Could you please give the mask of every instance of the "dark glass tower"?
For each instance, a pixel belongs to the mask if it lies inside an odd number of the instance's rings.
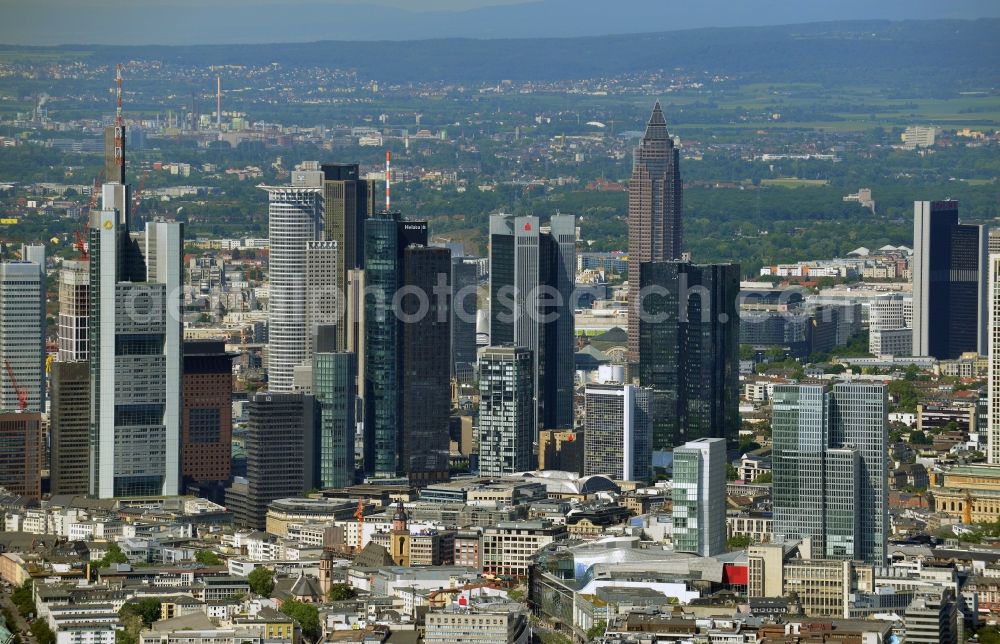
[[[729,447],[735,447],[739,428],[738,399],[739,323],[737,305],[739,286],[739,266],[734,264],[698,265],[681,262],[649,262],[641,264],[640,285],[646,295],[642,302],[639,336],[639,384],[654,389],[652,449],[669,449],[700,438],[725,438]]]
[[[209,340],[184,342],[183,402],[181,444],[181,473],[185,483],[196,482],[202,484],[215,483],[218,487],[228,483],[231,473],[232,427],[232,361],[235,355],[226,352],[224,342]]]
[[[369,476],[395,476],[400,469],[401,385],[401,323],[393,309],[394,297],[403,284],[403,258],[405,249],[412,245],[427,246],[427,222],[402,221],[400,213],[380,213],[365,221],[365,275],[366,291],[364,299],[365,339],[365,414],[364,471]]]
[[[913,355],[931,356],[941,360],[958,358],[963,352],[987,353],[987,281],[988,233],[984,226],[959,223],[958,201],[915,202],[914,224],[913,299]]]
[[[628,359],[630,364],[639,361],[639,324],[637,308],[639,295],[640,267],[642,262],[681,260],[682,232],[681,218],[682,204],[682,185],[679,168],[679,152],[668,132],[659,102],[654,107],[641,143],[634,149],[633,168],[628,187],[628,245],[629,261],[628,266],[629,294]]]
[[[400,299],[401,318],[401,401],[402,405],[401,470],[413,484],[421,485],[447,480],[449,475],[449,419],[451,407],[449,357],[451,306],[451,258],[449,249],[412,246],[404,249],[402,285],[408,293]]]
[[[317,450],[317,485],[322,488],[342,488],[355,483],[355,465],[354,452],[357,363],[355,354],[335,351],[336,341],[336,329],[332,326],[321,326],[317,335],[316,344],[317,349],[313,356],[313,394],[316,400],[318,415],[317,429],[319,434],[316,440]]]
[[[350,270],[365,267],[365,244],[364,227],[366,219],[374,214],[374,182],[360,178],[359,164],[322,164],[324,205],[323,210],[324,216],[322,236],[324,241],[336,241],[340,254],[338,260],[337,275],[339,294],[347,294],[347,275]],[[346,350],[346,325],[337,324],[338,350]]]

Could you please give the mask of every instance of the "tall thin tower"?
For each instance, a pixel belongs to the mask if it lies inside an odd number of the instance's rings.
[[[221,131],[221,75],[217,75],[217,110],[216,114],[217,118],[217,129]]]
[[[654,106],[641,143],[634,150],[633,169],[628,188],[629,202],[628,218],[629,240],[628,244],[629,260],[628,268],[629,288],[628,347],[628,363],[638,362],[639,328],[639,266],[642,262],[679,260],[681,256],[682,234],[681,218],[682,204],[682,184],[679,169],[679,152],[668,132],[659,101]]]

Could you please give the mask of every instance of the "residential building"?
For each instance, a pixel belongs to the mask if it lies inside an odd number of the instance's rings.
[[[864,382],[840,382],[833,384],[792,384],[775,386],[773,402],[773,487],[774,529],[776,541],[809,539],[812,546],[811,556],[815,558],[852,559],[882,566],[886,557],[888,532],[886,443],[887,439],[887,390],[885,384]]]
[[[478,433],[478,453],[479,473],[483,476],[501,476],[531,469],[533,432],[536,407],[533,397],[534,379],[532,352],[527,348],[507,346],[484,347],[479,352],[479,377],[480,403]]]
[[[878,356],[897,356],[904,357],[913,355],[913,330],[909,328],[898,328],[900,329],[869,330],[869,353]]]
[[[537,440],[537,430],[573,428],[574,340],[575,333],[572,296],[575,285],[576,223],[573,215],[553,215],[548,228],[541,227],[539,219],[533,216],[492,215],[490,221],[490,343],[496,346],[509,344],[530,349],[534,363],[534,397],[537,408],[531,440]]]
[[[739,315],[737,305],[739,290],[739,266],[733,264],[697,265],[684,262],[647,262],[640,265],[638,280],[645,296],[641,304],[642,318],[639,322],[639,353],[638,372],[639,384],[653,389],[653,419],[652,450],[668,450],[692,439],[714,437],[725,438],[730,447],[735,447],[740,423],[738,410],[739,392]]]
[[[42,432],[42,418],[40,412],[21,412],[0,412],[0,486],[12,494],[36,501],[41,500],[41,475],[43,451]]]
[[[44,314],[45,294],[44,266],[32,261],[0,262],[0,411],[13,411],[21,409],[38,412],[44,411],[45,399],[45,318]],[[23,394],[24,408],[20,403]]]
[[[50,488],[52,494],[86,495],[89,491],[89,462],[88,457],[90,421],[90,376],[88,363],[84,361],[68,362],[57,361],[52,363],[51,380],[50,439]]]
[[[711,557],[726,551],[726,444],[723,438],[703,438],[687,442],[673,451],[673,536],[675,549],[684,552],[693,552],[705,557]]]
[[[988,350],[987,341],[988,318],[987,307],[987,258],[988,234],[985,226],[959,223],[958,201],[917,201],[914,205],[913,332],[913,354],[920,356],[931,356],[940,360],[957,358],[964,352],[976,351],[982,355]]]
[[[650,442],[651,426],[650,414],[652,393],[650,389],[629,384],[606,383],[587,385],[585,392],[584,465],[583,476],[601,474],[617,480],[648,481],[652,475]]]
[[[233,386],[232,363],[235,354],[225,352],[225,342],[203,340],[184,342],[183,405],[181,447],[181,474],[185,482],[214,483],[221,487],[228,483],[231,475],[232,443],[232,396]]]
[[[182,322],[177,313],[181,308],[183,224],[175,222],[149,221],[141,238],[132,237],[129,227],[130,187],[116,183],[103,184],[102,209],[91,212],[90,233],[90,300],[89,353],[91,398],[90,493],[101,498],[142,495],[177,495],[180,487],[180,448],[182,393]]]
[[[910,126],[905,128],[901,136],[904,148],[909,149],[924,148],[934,146],[937,133],[937,128],[929,126]]]

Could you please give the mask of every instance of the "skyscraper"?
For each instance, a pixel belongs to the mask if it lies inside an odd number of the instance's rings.
[[[236,354],[226,353],[224,342],[211,340],[184,342],[183,404],[181,446],[181,473],[184,483],[197,483],[201,491],[210,485],[220,488],[229,482],[231,473],[232,449],[232,393],[233,389],[232,360]]]
[[[538,218],[533,216],[492,215],[490,225],[490,341],[494,345],[512,344],[532,351],[535,374],[536,426],[532,433],[535,441],[539,424],[544,429],[573,428],[574,339],[575,329],[572,296],[575,285],[576,223],[573,215],[553,215],[548,228],[540,227]]]
[[[317,486],[323,488],[340,488],[355,484],[355,403],[357,396],[357,362],[354,353],[336,351],[336,327],[324,326],[319,328],[316,341],[316,351],[313,355],[313,393],[316,399],[318,419],[317,428],[319,435],[316,441],[318,458]]]
[[[645,295],[640,302],[643,314],[639,326],[639,354],[638,373],[640,385],[654,389],[652,449],[658,450],[670,449],[692,439],[712,437],[725,438],[730,447],[734,447],[739,428],[738,398],[739,322],[737,304],[739,289],[739,266],[732,264],[697,265],[684,262],[646,262],[641,265],[638,281]]]
[[[340,252],[336,264],[337,292],[347,294],[347,273],[354,269],[365,268],[365,248],[364,225],[367,218],[375,214],[374,203],[374,181],[360,178],[358,164],[323,164],[320,168],[322,172],[323,200],[323,226],[322,237],[324,241],[335,242]],[[338,322],[338,351],[348,350],[346,328]]]
[[[51,447],[50,470],[50,486],[52,494],[73,494],[84,495],[89,492],[89,464],[88,460],[90,417],[90,387],[88,363],[83,361],[69,362],[56,361],[52,364],[51,381],[50,441]]]
[[[988,397],[989,405],[987,447],[987,462],[994,465],[1000,465],[1000,254],[989,254],[988,291],[989,295],[988,350],[989,363],[988,380]]]
[[[831,384],[779,385],[775,387],[773,406],[774,451],[772,456],[774,472],[773,497],[775,539],[780,540],[811,538],[814,557],[859,560],[878,565],[885,561],[888,524],[886,440],[887,436],[887,390],[884,384],[842,382]]]
[[[42,439],[42,421],[40,412],[0,412],[0,485],[10,493],[34,500],[41,500],[41,475],[43,446]]]
[[[651,477],[651,455],[650,444],[651,422],[650,416],[651,390],[631,384],[605,383],[588,385],[585,391],[584,475],[605,475],[617,480],[648,481]]]
[[[234,523],[264,530],[268,504],[281,498],[300,496],[303,491],[314,486],[313,471],[307,462],[315,452],[315,401],[311,395],[259,393],[249,399],[246,442],[247,460],[247,476],[245,480],[237,480],[226,493],[226,505],[232,509]]]
[[[89,311],[90,269],[88,261],[67,260],[63,262],[60,274],[58,294],[59,300],[58,327],[58,338],[59,342],[58,357],[59,362],[85,361],[89,359],[88,327]]]
[[[628,245],[629,261],[628,265],[629,295],[628,360],[630,364],[639,362],[639,313],[638,309],[640,274],[639,266],[642,262],[680,260],[682,251],[682,185],[679,166],[679,150],[668,133],[660,104],[656,101],[641,142],[634,150],[632,174],[628,184]]]
[[[292,172],[292,186],[262,186],[268,192],[269,265],[268,336],[268,389],[274,392],[292,392],[294,368],[305,362],[307,349],[306,294],[305,286],[307,244],[318,239],[322,224],[322,174],[318,171],[297,171]]]
[[[673,535],[675,551],[694,552],[705,558],[726,552],[726,443],[722,438],[700,438],[686,443],[673,451]]]
[[[404,251],[412,245],[427,246],[427,222],[403,221],[400,214],[382,212],[365,222],[365,292],[364,303],[365,395],[365,442],[364,469],[367,476],[394,477],[400,470],[401,443],[402,367],[402,335],[401,322],[394,307],[397,303],[397,294],[404,285]],[[444,354],[447,361],[447,349]]]
[[[479,378],[480,402],[478,432],[478,454],[479,472],[481,476],[501,476],[531,469],[535,406],[533,398],[534,386],[533,358],[530,350],[522,347],[504,346],[492,346],[481,349],[479,353]]]
[[[425,484],[447,480],[449,476],[449,420],[451,408],[450,384],[451,294],[451,258],[449,249],[411,246],[403,250],[402,283],[406,293],[400,298],[401,328],[401,470],[413,484]]]
[[[45,300],[44,267],[30,261],[0,262],[0,411],[13,411],[21,409],[18,390],[26,394],[26,411],[44,411],[45,393],[45,330],[44,307]],[[16,380],[17,388],[10,377],[11,372]]]
[[[476,330],[477,311],[478,267],[474,258],[453,255],[451,261],[452,306],[451,327],[451,376],[461,378],[472,371],[477,359]]]
[[[90,238],[90,375],[91,397],[90,493],[102,498],[141,495],[177,495],[180,476],[180,427],[182,354],[180,309],[183,225],[175,222],[147,222],[143,250],[129,233],[128,186],[107,182],[103,187],[103,208],[91,213]]]
[[[311,241],[306,243],[306,282],[305,286],[306,344],[305,363],[311,363],[314,350],[314,344],[319,326],[342,326],[344,322],[343,311],[338,310],[344,303],[346,291],[338,293],[337,288],[341,281],[338,272],[341,268],[340,253],[337,241]]]
[[[955,360],[964,352],[986,353],[988,319],[986,266],[987,262],[988,234],[985,226],[959,223],[957,200],[914,203],[913,311],[913,355]]]

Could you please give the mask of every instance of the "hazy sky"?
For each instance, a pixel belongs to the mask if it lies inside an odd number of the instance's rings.
[[[324,40],[411,40],[462,37],[480,38],[557,37],[668,31],[693,28],[767,25],[845,20],[883,20],[1000,17],[1000,0],[614,0],[448,0],[0,0],[0,43],[30,45],[75,44],[169,45],[304,42]]]

